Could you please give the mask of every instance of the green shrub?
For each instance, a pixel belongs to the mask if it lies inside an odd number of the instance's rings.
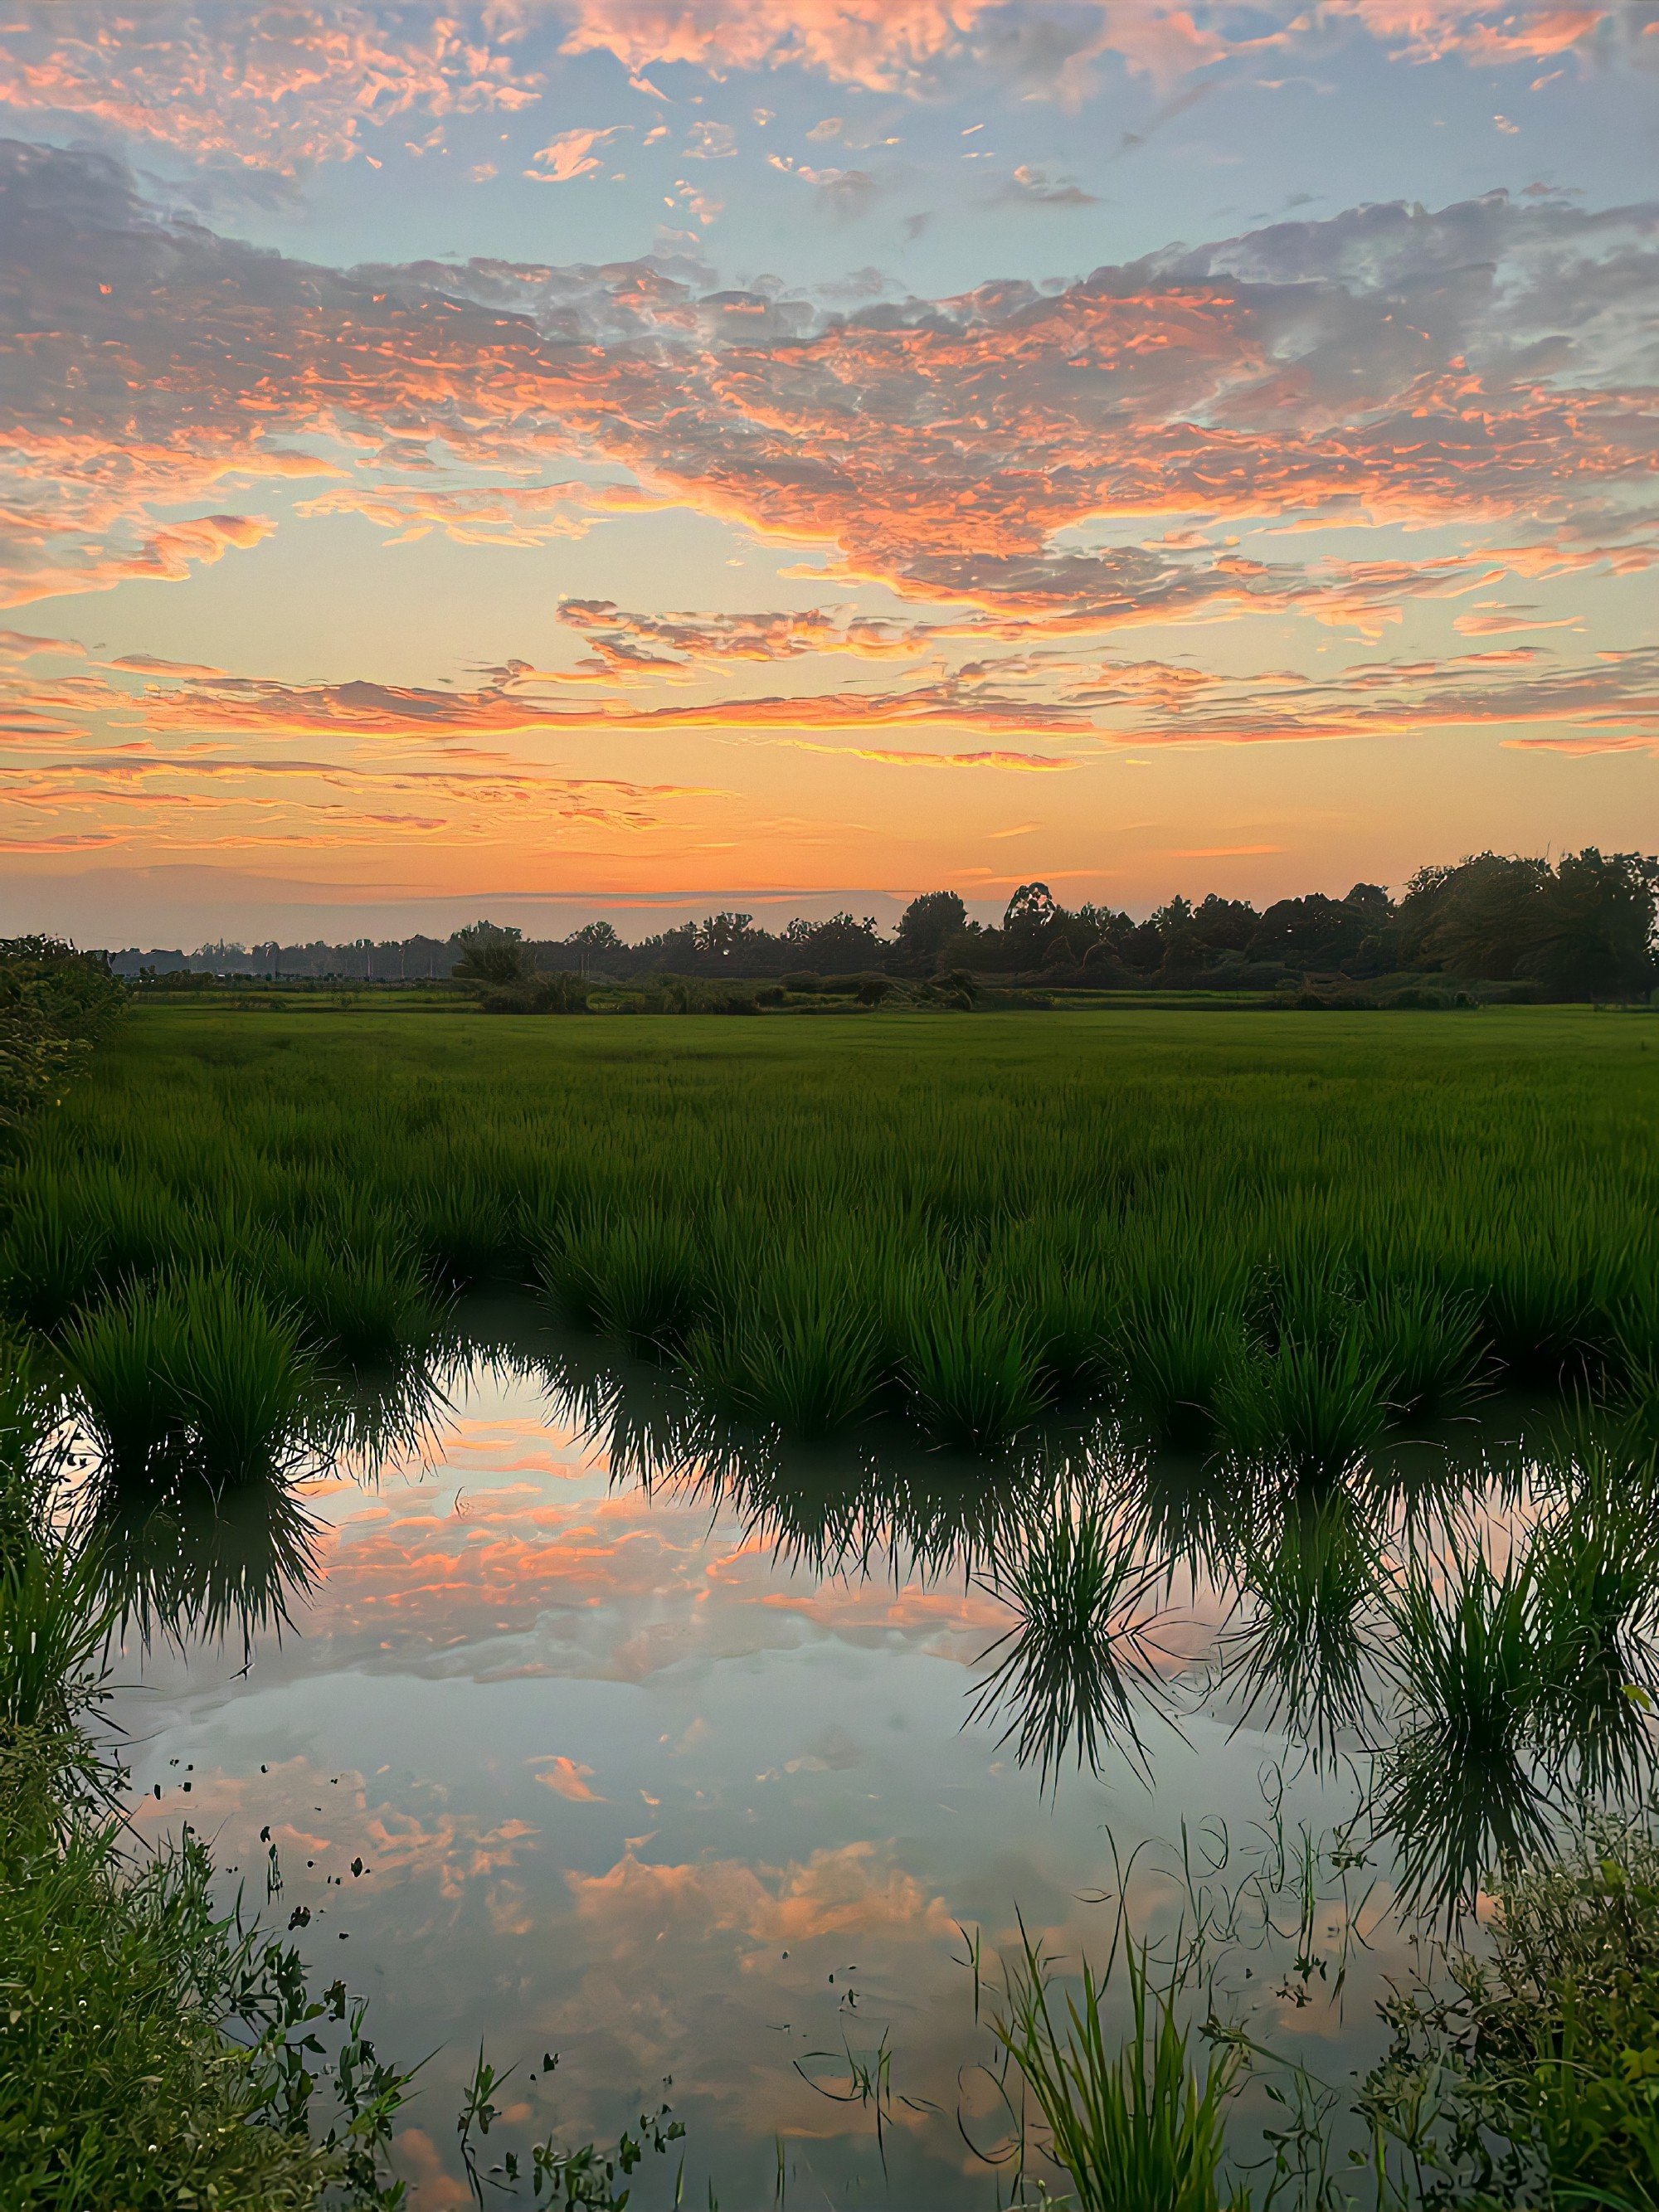
[[[1659,1850],[1649,1816],[1626,1822],[1599,1817],[1554,1850],[1519,1858],[1498,1877],[1489,1942],[1477,1953],[1455,1951],[1396,1995],[1386,2008],[1393,2048],[1364,2082],[1359,2105],[1373,2127],[1389,2203],[1532,2208],[1540,2212],[1599,2206],[1609,2212],[1652,2212],[1659,2204]]]

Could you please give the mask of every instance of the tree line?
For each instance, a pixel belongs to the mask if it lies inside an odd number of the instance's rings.
[[[608,921],[593,921],[558,939],[526,939],[519,931],[482,921],[451,935],[341,945],[207,945],[196,952],[126,950],[112,957],[118,975],[176,973],[405,982],[460,975],[479,983],[506,984],[538,974],[573,974],[599,983],[667,977],[798,980],[985,976],[1061,988],[1266,990],[1289,980],[1328,978],[1353,985],[1419,975],[1510,987],[1516,994],[1557,1000],[1630,996],[1659,983],[1659,859],[1588,848],[1555,859],[1483,854],[1416,872],[1397,898],[1381,885],[1359,882],[1340,897],[1316,891],[1257,906],[1212,893],[1196,902],[1177,896],[1143,919],[1094,902],[1067,908],[1038,880],[1018,887],[998,923],[975,921],[957,891],[934,890],[911,900],[890,937],[869,917],[796,918],[773,932],[746,913],[726,910],[629,943]]]

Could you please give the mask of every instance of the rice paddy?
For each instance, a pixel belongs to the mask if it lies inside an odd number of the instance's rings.
[[[1347,1971],[1317,1920],[1355,1867],[1376,1900],[1354,1943],[1466,1940],[1494,1882],[1520,1886],[1574,1837],[1651,1802],[1659,1693],[1659,1179],[1646,1018],[1525,1011],[1355,1019],[1243,1013],[877,1018],[855,1024],[554,1024],[243,1017],[147,1007],[100,1051],[88,1079],[25,1134],[7,1171],[0,1292],[15,1340],[0,1380],[64,1465],[75,1591],[6,1586],[18,1618],[63,1624],[66,1667],[87,1668],[111,1635],[165,1670],[220,1646],[248,1666],[309,1636],[339,1572],[336,1498],[400,1468],[420,1489],[482,1376],[518,1407],[501,1466],[534,1465],[526,1434],[571,1436],[599,1481],[591,1550],[532,1541],[477,1530],[488,1608],[407,1678],[424,1728],[454,1678],[535,1689],[534,1767],[573,1684],[649,1678],[671,1577],[650,1570],[653,1612],[627,1616],[628,1556],[684,1514],[710,1533],[704,1597],[759,1563],[817,1593],[805,1616],[866,1655],[866,1675],[776,1771],[836,1776],[906,1620],[938,1612],[952,1698],[945,1726],[1055,1824],[1079,1791],[1113,1808],[1162,1803],[1165,1773],[1261,1759],[1330,1825],[1217,1911],[1190,1857],[1179,1922],[1158,1938],[1117,1881],[1115,1934],[1060,1958],[1022,1930],[986,2018],[1027,2182],[1086,2205],[1370,2204],[1328,2173],[1267,2196],[1241,2143],[1316,2162],[1346,2142],[1378,2190],[1363,2130],[1264,2108],[1256,2000],[1212,1978],[1260,1899],[1283,2003]],[[870,2124],[882,2174],[945,2108],[902,2094],[902,2050],[836,1986],[836,2042],[802,2051],[799,2078]],[[399,1566],[362,1540],[362,1650],[345,1701],[376,1710],[402,1628],[451,1586],[429,1505]],[[653,1891],[652,1836],[627,1835],[611,1873],[568,1876],[590,1905]],[[540,1778],[583,1820],[614,1794],[604,1750],[560,1757]],[[651,1831],[682,1741],[664,1730],[620,1820]],[[1005,1915],[1049,1877],[1020,1828],[995,1860]],[[782,1654],[732,1614],[731,1663],[793,1699]],[[927,1832],[932,1735],[893,1784],[900,1835]],[[789,1960],[800,1908],[757,1902],[720,1904]],[[536,1807],[456,1846],[495,1881]],[[827,1837],[864,1798],[861,1782],[819,1802]],[[489,1905],[509,1931],[521,1911],[509,1873]],[[684,1835],[674,1881],[692,1884],[703,1846]],[[1285,2098],[1328,2096],[1291,2067]],[[481,1350],[504,1313],[513,1350]]]
[[[563,1318],[660,1360],[757,1425],[809,1437],[884,1419],[948,1449],[994,1455],[1069,1403],[1125,1408],[1158,1443],[1217,1449],[1244,1467],[1340,1472],[1390,1429],[1456,1412],[1495,1382],[1610,1386],[1651,1355],[1659,1227],[1646,1017],[1521,1011],[1308,1023],[1274,1014],[1080,1014],[1041,1026],[1011,1017],[751,1026],[704,1044],[671,1022],[585,1028],[386,1017],[371,1025],[146,1009],[101,1053],[93,1079],[32,1132],[12,1176],[0,1254],[0,1292],[15,1319],[60,1345],[90,1430],[134,1468],[173,1449],[181,1423],[231,1480],[265,1456],[254,1437],[225,1432],[232,1396],[273,1437],[289,1410],[266,1364],[383,1364],[430,1340],[454,1291],[479,1283],[533,1285]]]

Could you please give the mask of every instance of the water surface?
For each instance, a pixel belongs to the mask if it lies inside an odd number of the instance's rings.
[[[191,1820],[321,1972],[369,1995],[378,2042],[404,2060],[432,2053],[396,2152],[420,2209],[467,2202],[453,2115],[478,2049],[514,2072],[487,2154],[533,2134],[604,2137],[666,2100],[685,2124],[685,2201],[742,2209],[775,2203],[960,2209],[1007,2202],[1013,2169],[988,2160],[1011,2134],[987,2023],[1022,1925],[1061,1960],[1103,1955],[1126,1881],[1136,1923],[1165,1935],[1207,1911],[1230,1934],[1212,1948],[1218,2009],[1312,2078],[1339,2085],[1383,2048],[1376,1998],[1415,1955],[1422,1928],[1395,1910],[1390,1850],[1362,1819],[1371,1729],[1285,1666],[1286,1636],[1252,1641],[1228,1491],[1187,1465],[1146,1474],[1108,1440],[1055,1439],[1022,1469],[978,1469],[898,1446],[700,1456],[662,1377],[483,1327],[421,1440],[303,1485],[297,1519],[203,1634],[127,1636],[117,1705],[148,1830]],[[1134,1735],[1104,1717],[1097,1772],[1078,1760],[1074,1713],[975,1700],[1018,1613],[999,1591],[999,1564],[1024,1529],[1091,1486],[1155,1503],[1146,1556],[1173,1534],[1200,1554],[1143,1593],[1125,1644]],[[1439,1541],[1449,1510],[1504,1520],[1472,1430],[1397,1455],[1386,1497],[1353,1504],[1365,1542]],[[669,2201],[679,2148],[638,2178],[636,2204]],[[1241,2102],[1241,2143],[1277,2113],[1258,2084]],[[191,1576],[172,1570],[159,1609],[179,1616]]]

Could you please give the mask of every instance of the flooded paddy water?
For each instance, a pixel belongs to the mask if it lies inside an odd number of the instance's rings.
[[[868,1437],[794,1453],[701,1434],[665,1375],[481,1305],[469,1345],[386,1437],[306,1480],[244,1496],[222,1522],[133,1519],[112,1542],[128,1578],[129,1627],[113,1671],[140,1830],[198,1829],[250,1906],[371,2003],[377,2044],[404,2063],[428,2055],[396,2146],[417,2209],[469,2201],[455,2112],[480,2055],[512,2073],[471,2154],[480,2175],[534,2137],[608,2141],[666,2103],[685,2130],[634,2175],[635,2203],[807,2204],[990,2208],[1019,2185],[1020,2094],[991,2030],[1024,1935],[1066,1969],[1112,1954],[1119,1906],[1161,1959],[1189,1958],[1194,2009],[1255,2047],[1231,2124],[1238,2162],[1343,2158],[1363,2142],[1347,2095],[1389,2042],[1376,2008],[1498,1847],[1530,1837],[1593,1783],[1613,1797],[1645,1776],[1645,1717],[1624,1694],[1529,1742],[1464,1743],[1430,1693],[1435,1626],[1402,1655],[1400,1589],[1429,1606],[1470,1589],[1501,1631],[1507,1561],[1537,1510],[1524,1406],[1504,1400],[1342,1480],[1255,1496],[1195,1459],[1150,1462],[1109,1431],[1053,1434],[1026,1455],[984,1465]],[[1319,2110],[1326,2148],[1282,2140]],[[1024,2181],[1064,2179],[1032,2155]]]

